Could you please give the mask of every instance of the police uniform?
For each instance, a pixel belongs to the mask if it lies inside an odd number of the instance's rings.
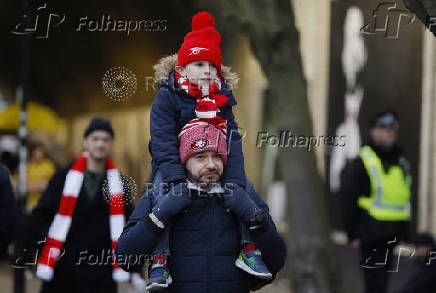
[[[395,144],[389,151],[377,146],[370,137],[368,144],[360,149],[359,156],[346,167],[342,174],[341,183],[341,193],[343,197],[344,227],[350,241],[360,239],[360,265],[364,274],[365,292],[378,293],[387,292],[388,272],[396,268],[392,267],[393,255],[393,249],[400,240],[408,237],[409,223],[411,216],[410,200],[411,196],[411,182],[410,165],[403,155],[399,146]],[[382,127],[386,127],[398,120],[395,116],[386,120],[386,112],[376,117],[375,121],[371,126],[379,126],[377,119],[382,118]]]

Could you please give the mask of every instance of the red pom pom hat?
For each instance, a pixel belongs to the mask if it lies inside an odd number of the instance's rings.
[[[221,42],[220,34],[215,29],[215,22],[213,16],[207,12],[203,11],[193,16],[192,23],[192,31],[185,36],[184,41],[178,52],[178,65],[183,66],[195,61],[210,61],[217,69],[218,74],[221,72],[222,56],[219,46]]]

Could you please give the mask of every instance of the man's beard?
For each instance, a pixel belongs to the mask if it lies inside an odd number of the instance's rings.
[[[205,172],[199,176],[195,176],[188,170],[186,170],[188,180],[198,185],[203,189],[209,189],[215,186],[219,179],[220,179],[220,175],[218,171],[216,170],[209,170]],[[211,174],[213,173],[217,174],[213,180],[205,180],[201,178],[206,174]]]

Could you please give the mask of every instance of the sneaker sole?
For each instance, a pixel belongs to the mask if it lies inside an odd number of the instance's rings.
[[[151,291],[156,290],[154,291],[161,290],[168,287],[172,282],[171,276],[170,275],[167,279],[165,284],[153,283],[147,286],[146,289],[147,291]]]
[[[260,273],[253,270],[241,260],[237,259],[235,262],[235,265],[239,268],[245,271],[250,274],[255,276],[261,279],[272,279],[272,274],[270,273],[266,274],[264,273]]]

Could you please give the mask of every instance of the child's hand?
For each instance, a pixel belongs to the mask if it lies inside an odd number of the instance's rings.
[[[189,190],[186,182],[175,185],[166,195],[160,197],[155,207],[153,207],[152,212],[157,218],[160,221],[166,226],[168,222],[171,217],[177,214],[191,205],[191,200],[189,194]]]
[[[227,183],[225,186],[225,192],[223,197],[223,202],[225,207],[230,209],[236,214],[244,221],[247,222],[251,220],[256,217],[260,212],[261,214],[261,209],[255,204],[248,194],[243,188],[236,184],[231,183]]]

